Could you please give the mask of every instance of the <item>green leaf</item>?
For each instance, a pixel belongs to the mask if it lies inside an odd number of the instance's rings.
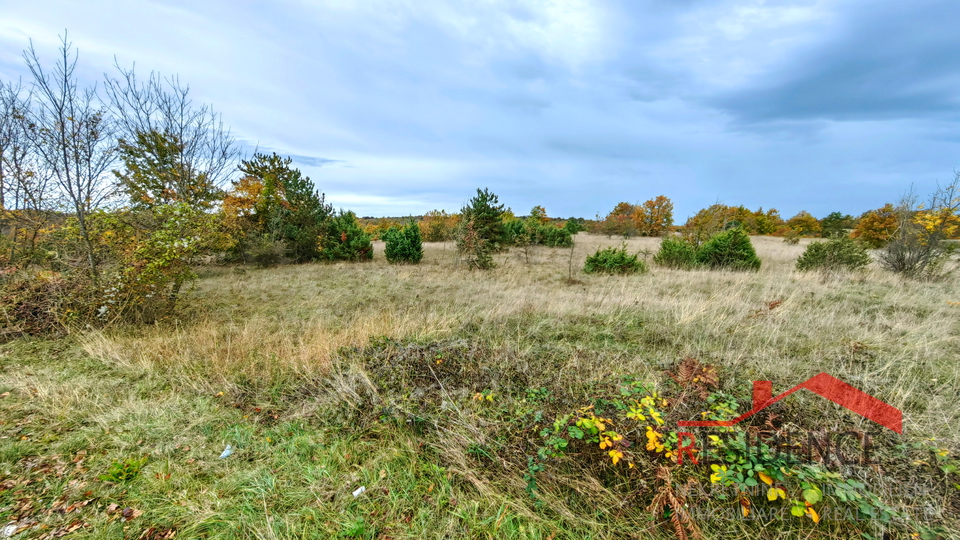
[[[803,492],[803,497],[805,501],[811,504],[816,504],[822,500],[822,494],[819,490],[815,489],[805,489]]]

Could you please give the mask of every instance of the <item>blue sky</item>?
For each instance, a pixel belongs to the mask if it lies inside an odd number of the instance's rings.
[[[894,200],[913,183],[922,193],[951,178],[960,164],[960,6],[956,0],[593,0],[358,0],[193,2],[0,0],[0,80],[26,75],[20,55],[31,37],[43,59],[52,60],[64,28],[80,53],[80,75],[96,81],[117,61],[145,73],[179,74],[196,100],[212,103],[243,144],[292,156],[333,204],[368,216],[418,214],[434,208],[457,210],[477,187],[489,187],[520,215],[540,203],[551,216],[592,216],[609,211],[618,201],[639,202],[663,193],[675,201],[677,221],[714,202],[779,208],[785,218],[805,209],[820,217],[835,210],[856,214]]]

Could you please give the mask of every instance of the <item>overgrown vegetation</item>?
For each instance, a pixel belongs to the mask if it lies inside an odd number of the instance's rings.
[[[845,236],[841,236],[822,242],[814,242],[808,245],[796,262],[796,268],[800,271],[822,270],[827,271],[845,270],[850,271],[861,269],[869,264],[872,260],[864,245],[858,241]]]
[[[423,249],[421,235],[419,226],[411,220],[405,227],[401,228],[395,227],[390,229],[382,236],[385,243],[384,253],[387,260],[392,263],[419,263],[423,256]]]
[[[654,256],[653,260],[657,265],[671,268],[684,269],[691,269],[695,267],[697,263],[697,249],[688,241],[681,238],[673,237],[666,237],[662,239],[658,252]]]
[[[596,253],[587,257],[583,269],[585,273],[628,274],[646,273],[648,269],[646,262],[639,258],[638,254],[629,254],[625,245],[618,247],[610,247],[598,249]]]
[[[665,238],[661,241],[659,250],[654,257],[654,262],[661,266],[680,269],[691,269],[702,267],[713,269],[748,270],[758,270],[761,263],[754,250],[751,241],[741,227],[737,226],[715,234],[698,247],[689,237],[680,238],[674,237]]]
[[[697,250],[697,263],[712,269],[750,270],[758,270],[762,263],[757,256],[748,235],[739,226],[714,235]]]

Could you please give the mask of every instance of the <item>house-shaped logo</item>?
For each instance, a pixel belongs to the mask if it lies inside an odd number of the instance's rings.
[[[685,427],[721,427],[734,425],[801,389],[807,389],[825,398],[897,433],[902,435],[902,411],[824,372],[817,375],[789,390],[775,397],[772,396],[772,383],[768,381],[753,381],[753,409],[736,418],[728,421],[680,421],[677,425]]]

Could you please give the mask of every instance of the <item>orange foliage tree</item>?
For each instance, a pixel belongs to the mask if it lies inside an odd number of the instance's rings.
[[[887,244],[892,238],[898,227],[898,219],[896,210],[892,204],[888,203],[881,208],[869,211],[862,215],[855,229],[851,235],[854,238],[858,238],[865,242],[873,248],[879,248]]]
[[[595,225],[595,232],[605,234],[609,237],[614,235],[629,236],[635,234],[636,230],[633,217],[636,211],[636,207],[630,203],[624,202],[620,202],[614,208],[605,218],[600,218],[599,213],[597,216],[597,222]]]
[[[427,242],[439,242],[450,241],[453,236],[453,232],[459,222],[460,214],[449,214],[442,210],[435,210],[425,214],[419,223],[423,240]]]
[[[663,236],[673,224],[673,204],[671,200],[664,195],[660,195],[655,198],[648,200],[641,205],[635,207],[632,218],[638,234],[642,236]]]
[[[816,218],[806,211],[801,211],[786,222],[786,226],[791,229],[796,233],[802,236],[819,236],[822,230],[820,222]]]

